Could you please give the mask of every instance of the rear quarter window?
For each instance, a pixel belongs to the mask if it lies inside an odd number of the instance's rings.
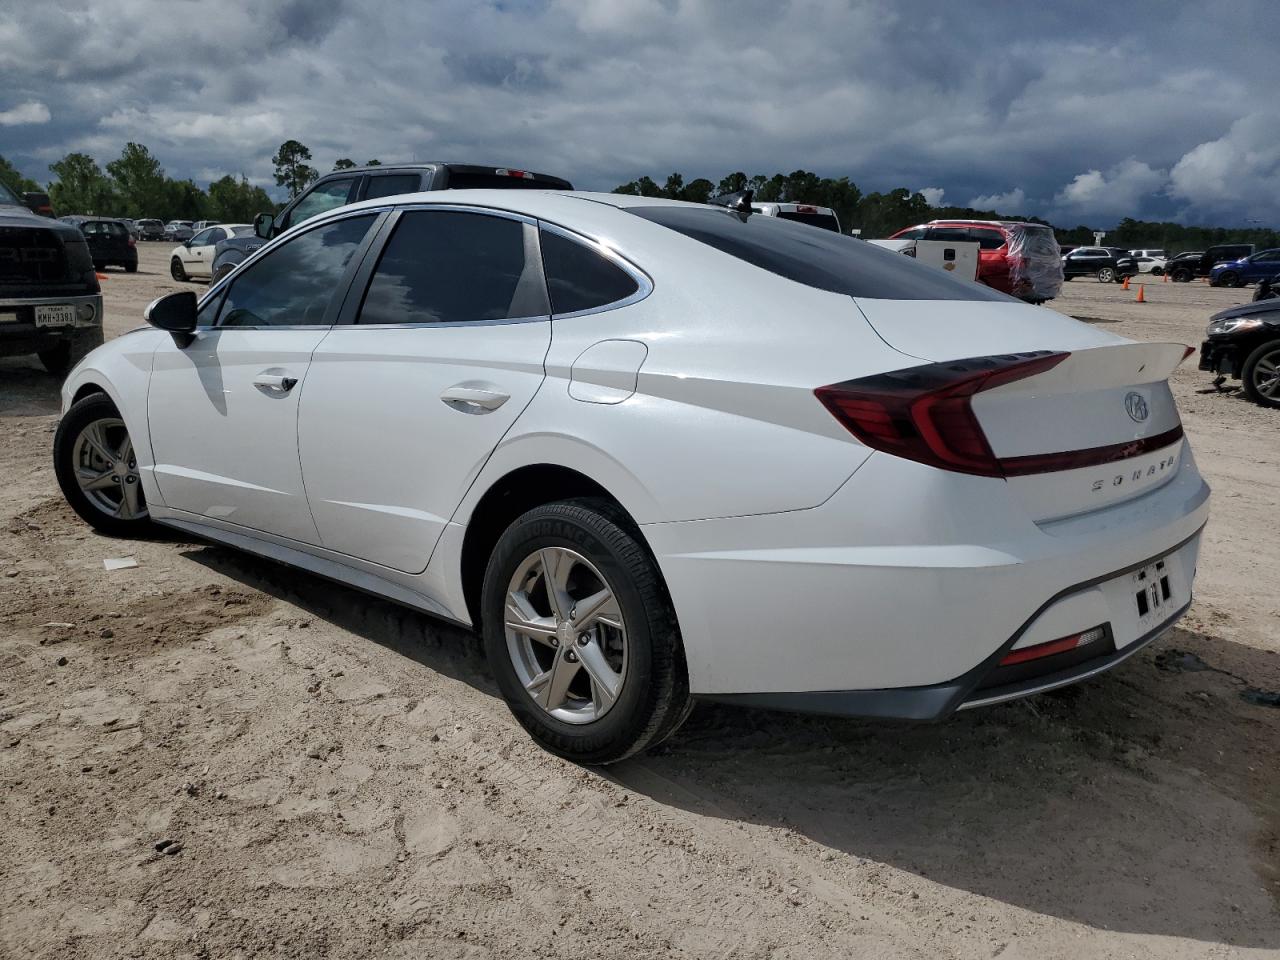
[[[547,286],[554,315],[562,315],[603,308],[627,299],[638,292],[639,284],[629,273],[589,246],[543,228],[540,232],[540,243]]]
[[[692,206],[629,207],[624,211],[665,227],[775,275],[816,288],[853,297],[905,300],[1009,301],[1009,297],[981,284],[959,279],[916,260],[857,239],[776,218],[753,215],[745,218],[724,208]]]

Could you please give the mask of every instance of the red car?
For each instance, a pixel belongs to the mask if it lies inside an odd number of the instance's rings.
[[[952,242],[976,242],[980,245],[978,280],[993,288],[1033,303],[1039,303],[1055,298],[1060,291],[1063,280],[1060,251],[1051,228],[1044,225],[1011,221],[937,220],[900,230],[889,239],[910,239]]]

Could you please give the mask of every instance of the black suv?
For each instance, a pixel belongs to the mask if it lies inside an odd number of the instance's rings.
[[[1252,255],[1257,248],[1252,244],[1228,244],[1209,247],[1199,255],[1181,254],[1166,264],[1166,272],[1173,282],[1187,282],[1198,277],[1208,277],[1216,264],[1238,260]]]
[[[48,372],[63,375],[90,350],[103,343],[103,303],[86,237],[77,226],[34,214],[19,196],[0,183],[0,356],[38,355]]]
[[[110,265],[119,266],[131,274],[138,270],[138,257],[136,242],[125,224],[118,219],[96,218],[78,219],[78,224],[86,238],[95,270],[101,270]]]
[[[1280,407],[1280,299],[1266,299],[1223,310],[1211,318],[1200,351],[1199,368],[1216,374],[1214,386],[1220,386],[1229,376],[1241,380],[1245,394],[1256,403],[1270,407]]]
[[[1100,283],[1121,282],[1125,276],[1136,276],[1139,272],[1137,260],[1127,250],[1111,247],[1077,247],[1062,257],[1064,279],[1069,280],[1082,276],[1094,276]]]
[[[274,216],[264,213],[255,218],[255,235],[228,239],[217,244],[212,269],[212,282],[217,282],[267,241],[304,220],[334,208],[365,200],[401,194],[449,189],[516,189],[573,190],[572,185],[565,179],[519,169],[439,162],[414,164],[378,165],[332,171],[319,179]]]

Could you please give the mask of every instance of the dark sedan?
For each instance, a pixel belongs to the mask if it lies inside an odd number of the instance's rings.
[[[1256,403],[1269,407],[1280,407],[1280,299],[1265,299],[1224,310],[1212,317],[1200,350],[1199,368],[1216,374],[1215,386],[1219,386],[1229,377],[1241,380],[1245,394]]]
[[[113,219],[84,219],[79,222],[80,229],[84,233],[95,268],[100,271],[108,266],[118,266],[131,274],[138,270],[138,257],[136,242],[123,222]]]

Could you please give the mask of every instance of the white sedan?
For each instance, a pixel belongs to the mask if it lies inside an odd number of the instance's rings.
[[[217,243],[232,237],[250,235],[254,231],[251,224],[220,224],[202,229],[185,242],[175,247],[171,253],[170,271],[174,280],[181,281],[197,278],[208,279],[212,278],[212,268]]]
[[[613,762],[659,742],[679,726],[694,699],[844,715],[928,719],[1069,684],[1113,667],[1169,628],[1188,608],[1209,495],[1187,443],[1167,380],[1189,349],[1179,343],[1136,343],[836,233],[735,209],[608,194],[469,190],[388,197],[334,210],[278,237],[202,297],[176,292],[150,305],[147,327],[98,347],[67,378],[53,458],[61,489],[80,517],[108,535],[145,535],[154,522],[307,570],[481,631],[497,684],[521,724],[544,747],[579,762]]]
[[[1151,273],[1156,276],[1160,276],[1164,273],[1167,262],[1165,258],[1147,255],[1141,255],[1134,257],[1139,273]]]

